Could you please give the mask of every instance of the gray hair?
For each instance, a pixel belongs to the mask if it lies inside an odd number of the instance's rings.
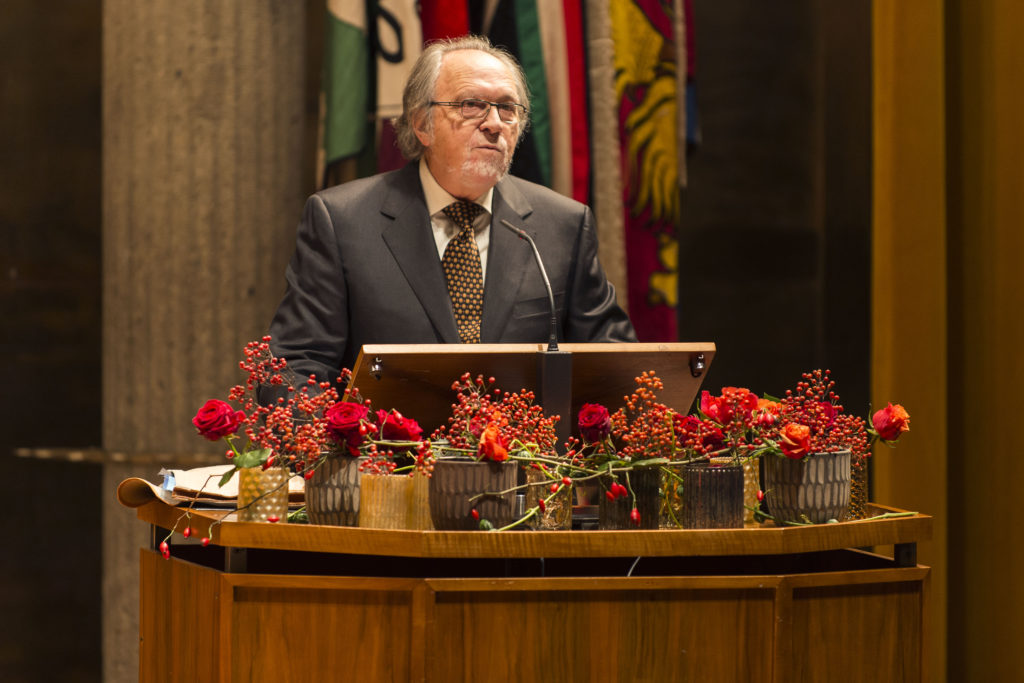
[[[493,56],[507,67],[515,83],[518,101],[525,107],[525,112],[520,122],[518,142],[522,137],[529,125],[530,106],[528,88],[523,70],[513,56],[504,49],[493,46],[486,37],[468,35],[457,38],[435,41],[427,45],[413,66],[403,92],[403,113],[393,120],[399,149],[405,158],[411,161],[420,159],[425,149],[416,135],[413,124],[421,114],[429,109],[433,100],[443,59],[447,53],[462,50],[477,50]],[[429,117],[427,121],[428,131],[433,122]]]

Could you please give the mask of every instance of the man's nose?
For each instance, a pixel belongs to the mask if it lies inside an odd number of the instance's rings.
[[[497,107],[490,105],[488,110],[480,125],[481,129],[490,132],[500,132],[501,128],[504,124],[499,117]]]

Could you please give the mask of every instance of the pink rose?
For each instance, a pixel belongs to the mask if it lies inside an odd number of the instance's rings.
[[[347,446],[349,451],[352,455],[358,455],[358,448],[364,440],[364,434],[360,429],[362,422],[368,418],[368,408],[360,404],[349,402],[338,402],[330,406],[324,414],[327,424],[327,430],[337,443]]]
[[[580,410],[578,417],[578,425],[582,438],[588,443],[596,443],[601,441],[609,435],[611,430],[611,420],[607,408],[602,405],[585,403]]]
[[[909,431],[909,421],[910,417],[906,410],[899,404],[894,405],[889,403],[887,407],[876,412],[872,417],[872,424],[881,439],[888,441],[894,441],[904,432]]]
[[[821,408],[823,417],[825,418],[826,422],[824,426],[830,426],[835,420],[839,412],[836,406],[832,402],[824,401],[819,404]]]
[[[245,413],[239,410],[235,410],[231,405],[221,400],[211,399],[202,406],[192,420],[199,434],[211,441],[216,441],[237,431],[240,425],[245,418]]]

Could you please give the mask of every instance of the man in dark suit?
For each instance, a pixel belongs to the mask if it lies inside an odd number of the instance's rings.
[[[400,148],[411,163],[401,170],[351,182],[319,192],[308,200],[298,231],[296,251],[286,272],[287,290],[270,327],[272,350],[299,373],[333,381],[342,367],[352,367],[361,346],[368,343],[544,342],[549,338],[549,300],[529,244],[504,224],[526,231],[537,243],[555,295],[560,341],[583,342],[636,341],[635,333],[599,263],[592,212],[585,206],[548,189],[507,175],[513,152],[530,119],[524,75],[515,60],[477,36],[428,45],[411,72],[403,97],[403,115],[395,122]]]

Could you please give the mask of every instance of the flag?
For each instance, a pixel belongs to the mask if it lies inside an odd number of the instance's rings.
[[[680,125],[685,115],[685,91],[681,92],[676,70],[687,68],[679,60],[677,40],[685,41],[685,17],[680,10],[682,3],[666,3],[661,0],[610,0],[611,31],[614,48],[615,91],[618,103],[619,141],[624,172],[623,197],[629,313],[641,341],[674,341],[677,337],[676,311],[678,274],[676,229],[680,220],[681,189],[685,158],[680,151]]]
[[[467,0],[420,0],[423,42],[427,42],[440,39],[459,37],[469,32],[469,6]]]
[[[415,62],[421,53],[423,40],[421,28],[421,21],[416,0],[376,0],[374,15],[374,53],[376,57],[376,109],[377,171],[381,172],[401,168],[406,162],[397,146],[396,136],[392,120],[402,113],[402,96],[404,85]]]
[[[328,0],[324,74],[325,113],[323,138],[326,164],[357,155],[365,149],[372,138],[372,131],[367,124],[370,107],[371,65],[365,0]]]
[[[547,186],[585,203],[589,197],[590,182],[589,175],[590,144],[587,105],[586,67],[581,0],[550,1],[545,0],[492,0],[486,4],[479,26],[494,44],[508,50],[523,67],[531,97],[531,124],[515,155],[511,170],[512,174]]]

